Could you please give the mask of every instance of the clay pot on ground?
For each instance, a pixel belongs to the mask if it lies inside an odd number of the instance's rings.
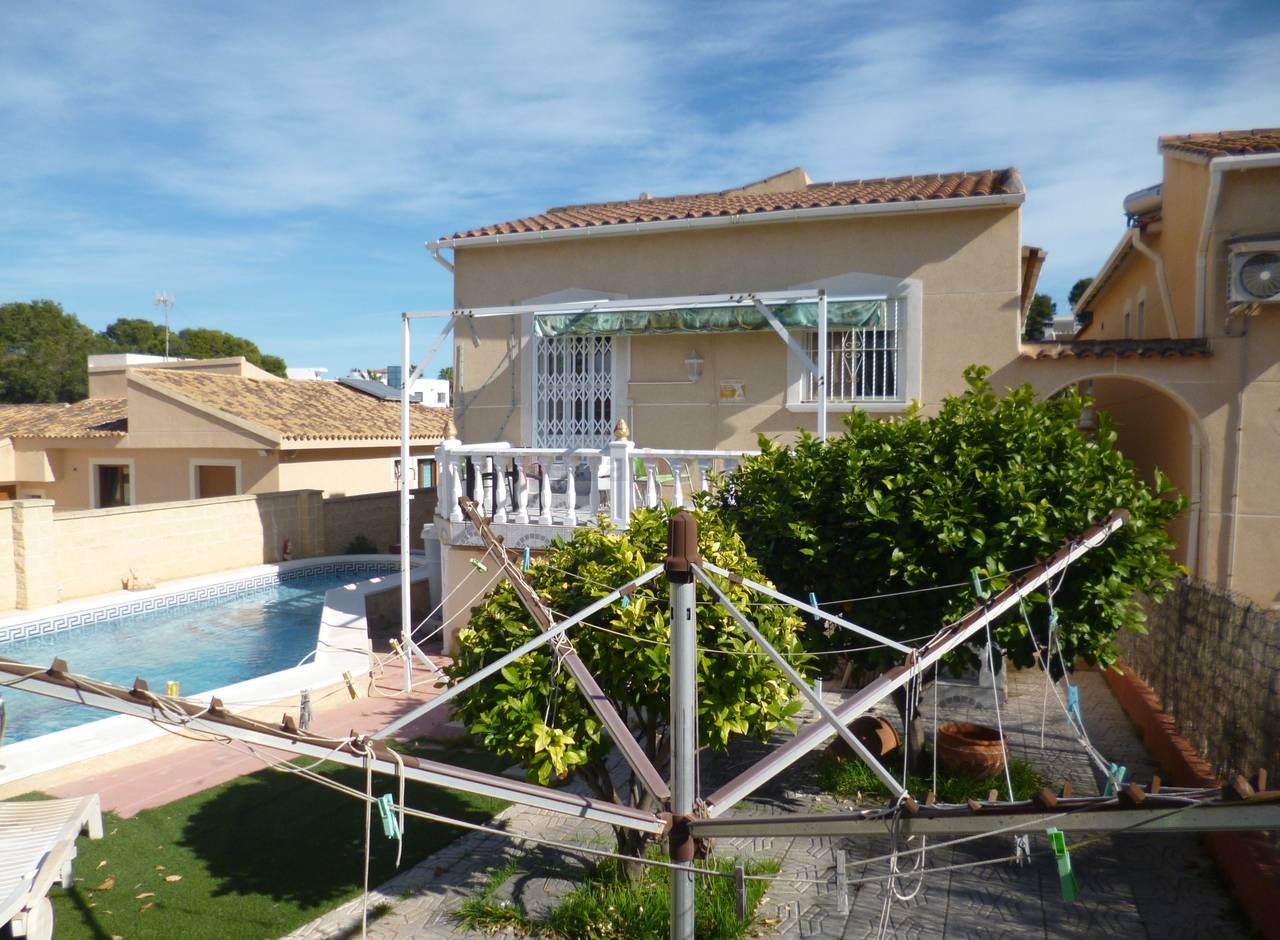
[[[952,772],[978,778],[991,776],[1003,771],[1005,760],[1005,748],[998,731],[993,728],[966,722],[954,722],[939,725],[937,737],[938,760],[943,767]]]
[[[893,725],[884,719],[875,716],[865,715],[855,720],[849,727],[853,735],[874,757],[881,758],[896,749],[900,743],[899,735]],[[853,759],[855,755],[851,747],[840,737],[836,737],[833,743],[827,747],[827,753],[841,760]]]

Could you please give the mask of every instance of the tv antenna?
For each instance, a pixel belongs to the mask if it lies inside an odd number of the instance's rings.
[[[169,293],[161,291],[157,291],[154,300],[154,305],[158,308],[163,308],[165,320],[165,351],[164,355],[167,362],[170,357],[170,326],[169,324],[170,312],[175,303],[175,299],[173,295]]]

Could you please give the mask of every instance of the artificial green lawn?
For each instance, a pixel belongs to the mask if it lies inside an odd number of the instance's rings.
[[[363,883],[364,810],[360,801],[296,776],[265,770],[124,819],[106,813],[102,841],[79,840],[73,890],[53,889],[58,940],[109,940],[114,937],[195,940],[259,940],[282,935],[359,894]],[[503,802],[411,783],[406,787],[406,804],[471,822],[482,822],[504,807]],[[464,833],[458,828],[407,818],[402,871]],[[375,809],[373,820],[370,886],[377,886],[395,874],[395,842],[385,838]],[[445,762],[497,773],[509,763],[484,753],[454,747],[425,754]],[[364,771],[326,763],[316,770],[363,792]],[[395,791],[393,778],[374,775],[374,795]]]

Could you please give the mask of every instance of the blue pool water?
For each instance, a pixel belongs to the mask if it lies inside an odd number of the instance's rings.
[[[56,656],[66,660],[72,672],[113,683],[131,685],[135,677],[145,678],[153,690],[164,692],[166,680],[178,680],[182,695],[206,691],[295,666],[315,648],[325,591],[375,574],[326,573],[305,576],[227,596],[77,627],[49,635],[0,644],[0,657],[45,666]],[[3,742],[11,743],[110,716],[109,712],[5,687],[1,689],[8,717]]]

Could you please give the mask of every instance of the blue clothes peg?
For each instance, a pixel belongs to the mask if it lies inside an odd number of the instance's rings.
[[[385,837],[392,839],[401,839],[401,834],[394,811],[394,802],[391,794],[385,794],[375,801],[377,805]]]
[[[527,571],[529,570],[531,563],[531,549],[526,546],[523,550],[523,555],[522,570]]]

